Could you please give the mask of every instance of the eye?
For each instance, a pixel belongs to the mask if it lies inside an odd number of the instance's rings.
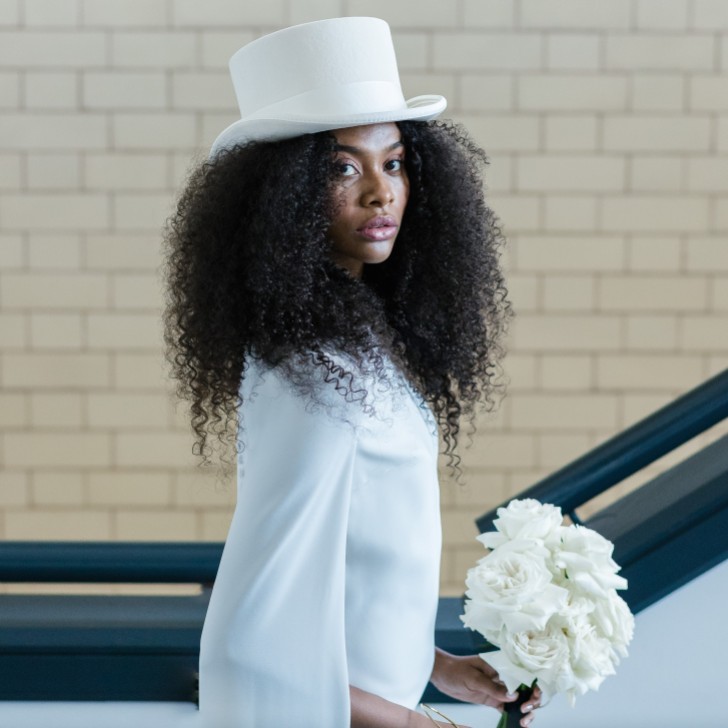
[[[354,176],[357,172],[356,168],[353,163],[347,162],[338,162],[336,165],[337,172],[342,176],[347,177]]]
[[[403,164],[403,160],[398,158],[399,159],[393,159],[388,161],[385,165],[385,169],[388,171],[398,172],[402,170]]]

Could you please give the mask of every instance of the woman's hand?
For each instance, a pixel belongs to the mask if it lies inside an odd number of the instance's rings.
[[[499,679],[498,672],[477,655],[463,656],[452,655],[436,647],[435,663],[430,681],[443,693],[460,701],[486,705],[503,711],[505,704],[518,699],[516,694],[509,694],[505,686]],[[523,728],[530,725],[533,720],[533,712],[540,704],[541,692],[537,686],[531,699],[524,704],[522,711],[525,714],[520,723]]]

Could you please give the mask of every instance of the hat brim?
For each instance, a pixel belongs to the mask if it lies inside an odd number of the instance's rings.
[[[411,120],[427,121],[436,118],[445,110],[447,103],[443,96],[435,95],[422,95],[408,100],[403,108],[392,110],[362,114],[355,114],[336,118],[328,117],[285,117],[272,119],[260,118],[250,118],[238,120],[229,126],[215,139],[209,154],[210,159],[224,149],[251,141],[274,141],[317,132],[363,125]]]

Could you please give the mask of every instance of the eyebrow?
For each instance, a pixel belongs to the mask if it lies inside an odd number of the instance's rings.
[[[337,151],[343,151],[348,152],[354,154],[358,154],[363,153],[363,149],[353,146],[338,144],[336,144],[335,149]],[[400,147],[404,147],[404,143],[400,140],[387,147],[386,151],[391,151]]]

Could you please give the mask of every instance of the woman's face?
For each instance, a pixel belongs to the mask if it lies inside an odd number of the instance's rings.
[[[353,277],[361,277],[364,265],[385,262],[392,252],[408,200],[409,184],[404,165],[405,149],[398,126],[392,122],[333,130],[337,148],[335,163],[337,174],[334,184],[334,199],[337,206],[328,233],[332,246],[332,256],[335,263],[349,271]]]

